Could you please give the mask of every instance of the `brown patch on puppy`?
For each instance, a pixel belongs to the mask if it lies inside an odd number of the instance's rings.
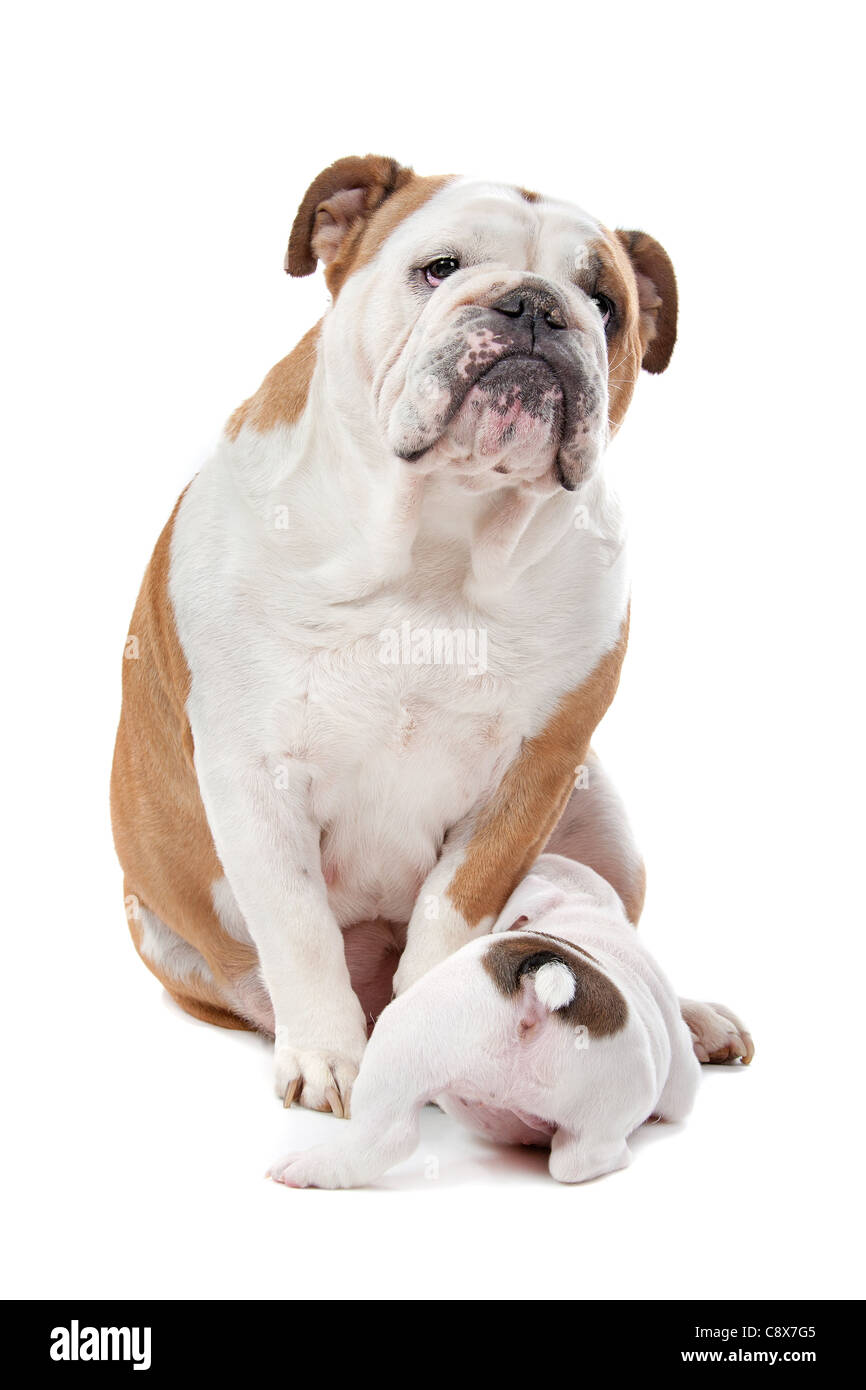
[[[578,952],[589,960],[597,964],[597,958],[585,948],[569,941],[552,933],[543,931],[539,928],[527,926],[527,930],[538,936],[542,937],[547,941],[555,942],[559,945]],[[510,930],[516,929],[515,923]],[[519,919],[528,921],[528,918]]]
[[[188,1012],[224,1026],[244,1028],[251,1026],[228,1009],[220,988],[231,998],[233,983],[258,965],[257,951],[224,932],[213,907],[212,884],[223,875],[202,804],[193,763],[193,741],[186,714],[190,677],[178,637],[168,587],[171,537],[180,499],[160,536],[146,572],[133,615],[130,632],[137,640],[137,658],[124,658],[122,674],[123,698],[111,777],[111,813],[116,850],[123,869],[128,923],[138,949],[137,905],[144,906],[199,952],[209,967],[216,983],[216,992],[203,981],[178,981],[159,972],[145,957],[145,963]]]
[[[541,199],[541,195],[534,191],[526,189],[518,186],[517,191],[526,202],[532,204],[538,203]]]
[[[485,811],[481,814],[464,857],[448,888],[448,897],[470,927],[476,926],[484,917],[498,915],[517,883],[522,879],[548,839],[573,790],[577,769],[585,763],[594,730],[609,706],[616,691],[627,643],[629,614],[625,616],[617,643],[579,687],[563,697],[542,732],[525,742]]]
[[[234,412],[226,425],[226,434],[231,441],[236,440],[242,427],[247,424],[259,432],[264,432],[280,424],[293,424],[299,419],[305,407],[317,357],[317,343],[322,321],[309,330],[290,353],[270,370],[256,393],[245,401]]]
[[[568,1004],[549,1012],[569,1027],[585,1027],[591,1037],[609,1037],[622,1030],[626,1023],[628,1015],[626,1000],[618,988],[593,961],[591,956],[574,945],[551,937],[546,939],[557,941],[556,949],[544,949],[540,940],[545,934],[537,933],[532,936],[511,937],[507,935],[492,938],[491,946],[482,956],[482,963],[497,989],[507,998],[513,998],[519,993],[523,977],[534,972],[544,964],[555,961],[567,965],[575,980],[575,992]]]

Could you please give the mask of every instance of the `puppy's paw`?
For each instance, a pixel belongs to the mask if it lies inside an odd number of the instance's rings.
[[[751,1036],[742,1023],[732,1011],[720,1004],[681,999],[680,1004],[682,1016],[688,1027],[692,1036],[695,1054],[701,1063],[724,1063],[739,1059],[746,1065],[752,1061],[755,1050]]]
[[[299,1188],[315,1187],[330,1189],[345,1188],[362,1185],[365,1180],[361,1165],[355,1163],[351,1151],[338,1146],[322,1145],[301,1153],[292,1153],[270,1167],[267,1176],[288,1187]]]
[[[626,1167],[631,1161],[631,1155],[624,1138],[602,1142],[586,1141],[561,1129],[555,1133],[551,1146],[549,1169],[551,1176],[559,1182],[568,1184],[586,1182]]]
[[[359,1070],[362,1049],[358,1048],[350,1055],[327,1051],[295,1049],[278,1039],[274,1054],[274,1076],[276,1093],[286,1108],[296,1103],[313,1110],[331,1112],[339,1118],[348,1117],[352,1086]]]

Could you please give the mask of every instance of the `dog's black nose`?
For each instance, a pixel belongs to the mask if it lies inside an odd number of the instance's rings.
[[[556,294],[535,285],[517,287],[492,304],[489,308],[519,323],[521,327],[531,328],[533,339],[541,328],[556,330],[567,327],[564,306]]]

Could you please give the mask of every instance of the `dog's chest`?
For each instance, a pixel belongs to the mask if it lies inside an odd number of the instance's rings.
[[[573,539],[483,604],[466,596],[466,559],[449,541],[416,547],[410,574],[370,594],[351,597],[351,576],[328,584],[262,549],[254,529],[248,535],[214,479],[201,474],[182,504],[173,546],[172,590],[181,640],[192,676],[189,712],[199,760],[208,756],[263,769],[321,831],[321,856],[332,907],[343,925],[378,917],[405,922],[449,831],[488,801],[525,740],[538,734],[564,694],[580,685],[615,638],[624,604],[621,579],[589,537]]]
[[[361,621],[356,614],[341,634],[333,634],[328,647],[309,654],[294,653],[293,683],[304,670],[303,695],[285,703],[280,735],[287,754],[309,772],[312,816],[322,827],[322,862],[334,909],[343,923],[381,915],[398,921],[408,917],[424,877],[435,864],[445,833],[492,793],[517,752],[535,699],[510,672],[521,664],[515,650],[520,640],[496,624],[463,621],[465,614],[440,610],[434,622],[422,607],[406,602],[374,607]]]

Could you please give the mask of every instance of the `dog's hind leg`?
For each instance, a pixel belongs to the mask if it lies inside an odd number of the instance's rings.
[[[724,1063],[741,1059],[744,1064],[750,1063],[754,1055],[755,1049],[750,1033],[735,1014],[725,1006],[715,1003],[708,1003],[680,998],[681,1013],[692,1037],[695,1055],[701,1063]]]
[[[635,841],[623,803],[597,756],[591,748],[585,764],[577,773],[577,783],[545,848],[546,852],[559,854],[591,868],[610,883],[622,901],[630,921],[636,926],[643,907],[646,879],[643,861]]]
[[[237,1001],[234,995],[218,982],[204,957],[189,943],[170,928],[152,911],[137,902],[129,917],[130,930],[136,950],[147,967],[161,982],[169,994],[184,1011],[202,1021],[235,1030],[255,1030],[256,1024],[237,1011]]]
[[[596,755],[590,750],[585,767],[578,773],[578,782],[546,847],[547,852],[556,853],[591,867],[611,884],[623,903],[629,920],[636,925],[642,910],[645,891],[645,870],[622,801]],[[754,1054],[754,1045],[748,1031],[733,1012],[724,1006],[683,999],[680,1003],[683,1017],[691,1033],[695,1054],[701,1063],[721,1063],[740,1059],[747,1064]]]

